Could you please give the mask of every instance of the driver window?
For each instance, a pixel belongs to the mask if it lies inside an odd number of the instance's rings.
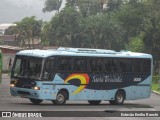
[[[45,79],[51,80],[52,78],[53,80],[55,68],[55,59],[52,57],[51,57],[47,59],[45,63],[45,73],[44,71],[45,77],[44,75]]]

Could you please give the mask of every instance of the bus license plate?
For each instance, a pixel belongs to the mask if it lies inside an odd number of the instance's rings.
[[[23,94],[19,95],[23,98],[27,98],[29,96],[24,94]]]

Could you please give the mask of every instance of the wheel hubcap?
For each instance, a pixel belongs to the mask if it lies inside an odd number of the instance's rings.
[[[59,102],[63,102],[64,100],[64,96],[61,94],[60,93],[57,97],[57,99]]]
[[[123,95],[122,94],[118,94],[117,99],[117,100],[119,103],[123,101]]]

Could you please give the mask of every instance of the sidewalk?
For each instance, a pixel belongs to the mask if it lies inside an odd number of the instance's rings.
[[[152,90],[152,92],[158,95],[160,95],[160,92],[159,92]]]

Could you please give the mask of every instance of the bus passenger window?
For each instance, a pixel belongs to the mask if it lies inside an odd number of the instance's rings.
[[[91,59],[90,64],[91,70],[92,72],[96,72],[97,71],[97,67],[96,64],[97,64],[96,61],[97,63],[96,59]]]
[[[61,71],[71,71],[71,58],[59,58],[58,61],[58,69]]]
[[[106,72],[112,72],[112,60],[110,59],[105,58],[104,63],[104,68]]]
[[[132,72],[132,60],[126,59],[121,59],[120,62],[120,66],[121,72]]]
[[[120,72],[119,60],[115,59],[113,59],[112,68],[112,72]]]
[[[103,59],[98,59],[97,62],[97,67],[99,72],[103,72]]]
[[[81,72],[86,71],[87,71],[87,59],[75,58],[74,61],[74,70],[77,71]]]
[[[151,60],[147,59],[145,59],[143,60],[142,71],[145,73],[150,73],[151,71]]]
[[[134,60],[133,66],[134,70],[134,72],[141,72],[142,60],[138,59]]]
[[[99,58],[100,59],[91,59],[90,63],[91,71],[94,72],[103,72],[103,59]]]

